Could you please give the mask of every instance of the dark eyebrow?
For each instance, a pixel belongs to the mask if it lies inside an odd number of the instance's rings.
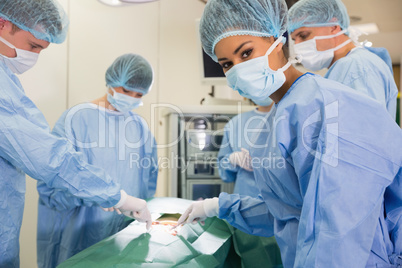
[[[247,41],[243,43],[234,51],[233,55],[237,54],[238,52],[245,44],[250,43],[251,43],[251,41]]]
[[[300,35],[304,34],[308,34],[309,36],[310,32],[305,31],[301,31],[297,33],[296,36],[296,37],[300,37]]]
[[[237,54],[240,49],[245,45],[248,43],[250,43],[253,41],[247,41],[243,43],[233,52],[233,55]],[[218,61],[228,60],[227,59],[227,58],[219,58]]]
[[[300,32],[296,34],[294,38],[291,36],[291,38],[294,42],[298,36],[299,38],[299,36],[301,32]]]
[[[39,44],[32,41],[30,41],[31,46],[38,47],[42,49],[44,49],[44,47]]]

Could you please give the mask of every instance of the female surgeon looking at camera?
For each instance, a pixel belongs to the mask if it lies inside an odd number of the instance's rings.
[[[256,182],[260,190],[259,198],[223,193],[217,198],[194,202],[179,219],[179,223],[193,223],[214,216],[224,219],[237,228],[251,234],[263,236],[275,236],[280,249],[284,267],[380,267],[400,264],[401,246],[400,238],[402,220],[397,216],[402,204],[400,187],[387,187],[400,180],[402,160],[402,131],[380,103],[341,84],[310,73],[302,74],[290,65],[283,52],[284,36],[287,25],[287,7],[284,0],[209,0],[199,25],[203,49],[216,61],[220,63],[226,75],[228,84],[242,95],[255,101],[271,98],[275,103],[270,117],[271,129],[268,135],[263,134],[257,138],[266,139],[267,147],[250,151]],[[395,212],[387,220],[384,211]]]
[[[150,91],[153,81],[153,73],[151,65],[142,56],[130,53],[118,57],[107,70],[105,76],[107,92],[104,96],[91,102],[77,105],[66,111],[57,122],[52,133],[57,136],[67,138],[77,151],[82,153],[83,157],[88,163],[102,167],[122,188],[128,194],[141,199],[151,198],[155,194],[158,171],[156,145],[155,139],[149,130],[146,122],[136,113],[131,111],[142,104],[142,97]],[[39,182],[37,187],[40,197],[38,211],[37,255],[39,268],[48,268],[55,267],[63,261],[92,245],[116,233],[124,228],[130,223],[125,216],[103,211],[100,207],[86,204],[80,199],[68,195],[63,191],[58,191],[49,187],[44,182]]]

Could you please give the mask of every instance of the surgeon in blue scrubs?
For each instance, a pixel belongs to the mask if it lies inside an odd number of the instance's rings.
[[[228,84],[242,95],[255,101],[271,98],[275,103],[269,123],[271,127],[269,135],[263,134],[257,137],[259,143],[265,139],[265,147],[250,151],[255,178],[261,195],[257,198],[235,194],[221,193],[219,197],[194,202],[179,219],[179,223],[191,223],[215,216],[226,220],[235,227],[250,234],[275,237],[280,249],[284,267],[397,267],[401,265],[402,251],[401,221],[402,199],[401,188],[390,187],[402,177],[402,132],[383,104],[342,84],[310,73],[303,74],[291,66],[283,51],[284,35],[287,28],[287,7],[284,0],[210,0],[206,6],[200,24],[201,39],[205,52],[221,65],[226,75]]]
[[[128,195],[103,169],[88,164],[81,153],[77,153],[72,145],[65,139],[59,138],[51,134],[48,123],[43,115],[32,101],[26,96],[23,88],[17,76],[27,71],[35,65],[40,52],[48,47],[50,43],[62,43],[67,36],[68,18],[62,7],[55,0],[1,0],[0,5],[0,201],[0,268],[19,267],[19,237],[24,207],[25,195],[25,182],[26,174],[35,179],[43,182],[51,188],[57,188],[94,205],[98,205],[111,210],[115,207],[140,221],[147,222],[147,227],[151,226],[151,217],[144,200]]]
[[[224,129],[224,134],[218,155],[218,162],[219,174],[222,180],[226,182],[235,182],[233,194],[245,195],[257,197],[260,193],[255,181],[249,152],[251,148],[259,147],[255,142],[255,137],[261,130],[268,134],[270,126],[267,124],[274,103],[270,98],[265,102],[263,102],[254,109],[250,111],[242,113],[232,118],[226,125]],[[282,267],[281,259],[279,249],[274,237],[263,237],[251,235],[235,228],[233,236],[233,243],[236,251],[241,259],[242,267]]]
[[[228,183],[233,182],[235,183],[233,192],[239,194],[253,196],[258,196],[259,191],[254,179],[253,171],[251,165],[251,160],[249,152],[251,147],[256,147],[255,138],[259,131],[269,132],[269,127],[267,118],[269,117],[274,103],[270,98],[266,103],[262,103],[253,110],[239,114],[231,119],[225,126],[224,133],[218,156],[218,168],[220,177],[223,181]]]
[[[356,31],[350,28],[350,22],[346,8],[341,0],[300,0],[289,9],[289,17],[288,30],[295,43],[294,48],[294,53],[302,57],[302,63],[304,67],[310,70],[315,71],[328,68],[325,78],[337,81],[355,90],[371,97],[383,104],[394,119],[396,116],[396,107],[398,90],[393,77],[392,62],[388,52],[385,48],[368,48],[359,44],[353,36]]]
[[[138,198],[145,199],[152,197],[155,193],[158,172],[156,143],[144,119],[132,110],[142,105],[142,98],[150,91],[153,81],[153,73],[151,65],[142,56],[135,54],[124,54],[116,59],[106,71],[107,94],[89,103],[80,104],[68,110],[63,114],[54,127],[53,132],[56,136],[65,137],[73,144],[75,149],[83,154],[84,159],[90,164],[103,167],[106,172],[129,194]],[[38,267],[45,268],[55,267],[62,262],[75,254],[121,230],[129,224],[124,215],[104,211],[98,206],[86,206],[80,199],[67,197],[64,192],[49,188],[44,182],[38,182],[37,188],[40,196],[38,214],[37,252],[38,258]]]

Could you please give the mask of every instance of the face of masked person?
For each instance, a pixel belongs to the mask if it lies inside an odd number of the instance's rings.
[[[222,67],[226,75],[228,84],[231,88],[239,92],[243,96],[250,99],[254,102],[259,105],[265,106],[269,105],[272,101],[269,96],[281,87],[286,80],[284,72],[290,66],[290,62],[283,66],[276,62],[270,62],[268,57],[278,46],[282,44],[282,37],[279,37],[270,47],[263,37],[245,36],[231,36],[222,40],[217,44],[215,49],[218,60]]]
[[[126,113],[138,107],[143,105],[142,98],[135,95],[136,92],[130,91],[127,92],[127,94],[120,93],[116,92],[115,88],[110,87],[110,91],[114,93],[112,95],[108,90],[107,95],[107,99],[110,104],[117,110],[123,113]]]
[[[331,29],[334,27],[321,27],[317,28],[313,27],[310,28],[306,27],[302,27],[294,32],[292,35],[292,39],[295,40],[294,49],[294,53],[301,57],[303,66],[308,69],[312,71],[316,71],[320,70],[324,68],[329,68],[333,60],[335,51],[343,47],[353,41],[350,39],[342,43],[337,46],[335,44],[334,38],[341,35],[345,34],[346,30],[341,31],[331,35]]]
[[[30,33],[26,31],[21,30],[13,31],[11,23],[2,21],[3,27],[1,31],[0,41],[3,45],[0,51],[0,59],[9,67],[11,71],[17,74],[21,74],[25,72],[31,68],[36,64],[39,54],[42,50],[48,47],[49,42],[37,39]]]

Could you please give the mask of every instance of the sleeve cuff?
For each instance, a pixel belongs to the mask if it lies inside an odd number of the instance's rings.
[[[206,199],[204,201],[204,210],[207,217],[211,217],[218,216],[219,214],[219,198],[215,197],[214,198]]]
[[[119,202],[113,207],[115,208],[120,208],[126,201],[128,195],[127,194],[124,190],[121,190],[120,193],[121,193],[121,197]]]

